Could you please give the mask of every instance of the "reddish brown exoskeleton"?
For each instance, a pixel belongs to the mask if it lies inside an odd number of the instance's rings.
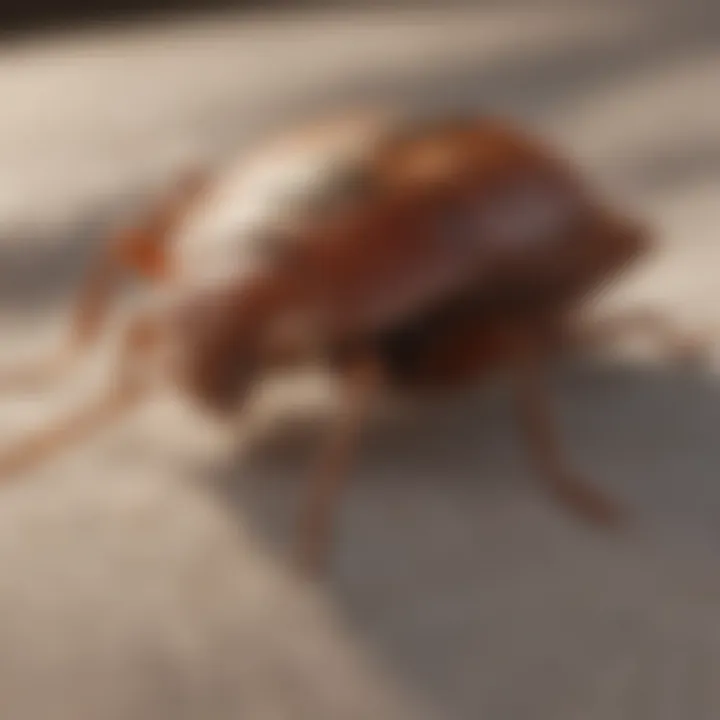
[[[507,123],[481,117],[416,122],[380,114],[316,126],[257,155],[222,177],[194,175],[143,224],[119,235],[98,263],[79,302],[69,358],[97,338],[119,272],[132,271],[169,291],[165,304],[140,311],[127,327],[116,387],[94,407],[0,457],[0,474],[16,472],[144,398],[160,379],[169,380],[211,412],[222,415],[238,410],[259,374],[319,360],[342,380],[347,403],[312,479],[299,542],[302,560],[317,569],[329,549],[330,529],[357,436],[373,396],[387,388],[409,392],[475,383],[502,368],[516,381],[518,409],[537,474],[553,495],[585,518],[606,525],[619,519],[619,508],[568,468],[556,436],[542,373],[547,363],[563,352],[622,328],[663,330],[671,341],[683,339],[656,317],[625,317],[601,326],[584,324],[582,312],[603,284],[646,253],[651,245],[646,229],[606,206],[569,165],[538,141]]]

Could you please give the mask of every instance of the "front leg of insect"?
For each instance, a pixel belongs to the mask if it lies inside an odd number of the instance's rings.
[[[106,243],[90,267],[77,296],[71,316],[69,337],[59,352],[35,362],[18,367],[0,369],[0,388],[16,389],[20,387],[31,387],[56,381],[84,353],[97,341],[106,323],[124,275],[135,274],[154,284],[167,282],[170,274],[170,239],[177,225],[208,184],[208,177],[194,170],[183,178],[166,198],[150,211],[146,217],[135,226],[120,232]]]
[[[71,445],[82,440],[105,425],[121,417],[141,402],[151,388],[143,376],[148,366],[147,361],[155,346],[158,328],[153,321],[138,317],[131,322],[123,336],[113,385],[96,399],[57,423],[43,429],[12,446],[0,455],[0,480],[6,480],[43,462],[50,456],[67,449]]]

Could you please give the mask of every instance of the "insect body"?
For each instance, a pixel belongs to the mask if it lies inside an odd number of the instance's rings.
[[[101,261],[80,302],[72,339],[77,351],[97,337],[118,269],[134,270],[168,291],[167,303],[142,310],[128,327],[118,387],[83,414],[0,457],[0,473],[13,473],[144,397],[160,377],[170,380],[207,410],[220,415],[237,411],[256,378],[287,364],[296,365],[318,358],[343,380],[346,410],[331,434],[319,468],[313,474],[300,539],[301,558],[314,569],[326,558],[334,513],[358,432],[373,398],[386,387],[409,392],[477,383],[495,370],[509,370],[516,384],[518,409],[537,474],[556,497],[585,518],[608,525],[619,518],[619,507],[568,469],[555,432],[542,371],[559,353],[590,340],[596,327],[582,324],[581,313],[602,285],[651,248],[646,228],[606,206],[570,166],[533,138],[506,123],[478,116],[424,124],[371,115],[336,124],[320,124],[294,142],[277,145],[222,180],[194,178],[137,229],[121,234]],[[629,316],[624,327],[643,328]]]

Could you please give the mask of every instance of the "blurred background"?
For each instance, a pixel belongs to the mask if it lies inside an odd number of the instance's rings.
[[[345,511],[335,564],[328,580],[313,587],[291,576],[285,554],[305,468],[330,418],[332,403],[323,382],[286,385],[271,393],[251,428],[219,448],[200,420],[168,399],[3,489],[0,505],[0,716],[16,720],[370,718],[661,720],[714,720],[720,713],[720,444],[720,395],[713,358],[706,369],[682,371],[652,360],[564,370],[556,379],[558,407],[569,451],[579,468],[632,509],[635,523],[622,535],[604,535],[576,523],[537,491],[525,466],[507,398],[479,390],[403,417],[379,417],[368,434]],[[113,0],[22,3],[4,0],[0,10],[0,322],[2,363],[42,353],[60,341],[73,292],[107,225],[141,204],[193,159],[218,160],[252,144],[260,133],[331,106],[372,101],[504,113],[541,132],[578,160],[607,192],[651,219],[662,251],[607,298],[616,309],[651,302],[714,343],[719,320],[720,122],[720,5],[712,0],[436,2],[220,2]],[[2,446],[61,414],[102,383],[104,364],[99,357],[51,393],[9,393],[0,399]]]

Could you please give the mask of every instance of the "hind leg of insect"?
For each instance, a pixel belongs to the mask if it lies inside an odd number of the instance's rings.
[[[118,366],[114,375],[115,383],[97,399],[58,423],[36,433],[5,450],[0,452],[0,481],[6,480],[43,462],[56,452],[60,452],[99,428],[116,419],[134,407],[144,396],[149,387],[143,380],[142,372],[147,368],[143,362],[156,337],[156,327],[151,321],[141,318],[131,322],[124,336]]]
[[[542,355],[529,352],[522,356],[516,367],[516,394],[519,414],[530,457],[537,475],[544,483],[550,494],[581,517],[596,524],[607,526],[618,524],[623,514],[621,508],[615,501],[579,477],[573,468],[568,465],[565,452],[562,448],[556,421],[552,413],[550,392],[543,373],[544,359]]]
[[[55,381],[96,343],[107,321],[123,277],[134,274],[154,283],[166,282],[169,277],[168,240],[177,223],[207,183],[205,175],[193,170],[183,178],[166,198],[152,209],[144,221],[112,238],[101,250],[99,255],[91,266],[75,301],[70,320],[69,336],[59,351],[37,361],[13,368],[0,369],[0,388],[16,389],[20,387],[31,387]]]
[[[514,387],[519,419],[535,475],[551,495],[579,516],[596,524],[611,525],[620,519],[621,511],[616,503],[584,480],[569,466],[551,405],[550,392],[544,381],[543,370],[546,359],[557,351],[557,337],[553,321],[544,333],[544,319],[517,322],[501,317],[477,323],[471,318],[460,324],[428,348],[422,360],[420,383],[438,386],[463,387],[482,379],[496,368],[509,366]]]
[[[300,515],[298,542],[298,563],[302,571],[314,575],[320,574],[327,563],[332,544],[333,523],[338,513],[361,430],[383,378],[381,365],[373,356],[364,356],[351,363],[343,378],[344,392],[341,415],[322,449],[318,465],[311,474],[306,505]]]
[[[710,343],[708,339],[698,334],[693,334],[682,329],[669,317],[658,310],[642,307],[607,317],[586,322],[578,325],[578,335],[575,339],[584,347],[597,347],[629,335],[643,337],[655,343],[658,348],[669,360],[682,364],[698,365],[706,360],[710,351]]]

